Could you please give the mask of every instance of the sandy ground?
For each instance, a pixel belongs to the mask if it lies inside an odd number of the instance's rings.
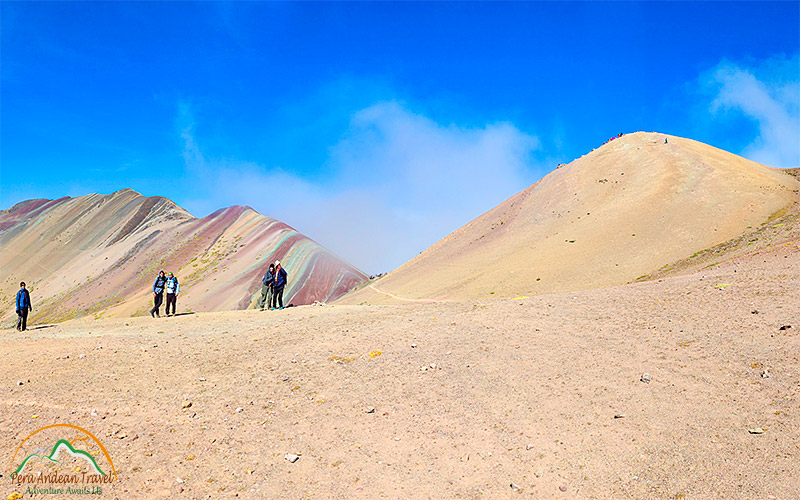
[[[790,243],[689,275],[612,288],[525,298],[451,303],[414,303],[392,306],[309,306],[271,312],[247,311],[197,314],[170,318],[80,319],[53,326],[37,325],[24,335],[5,329],[0,354],[0,449],[9,460],[20,440],[37,428],[52,423],[72,423],[97,434],[115,461],[119,481],[105,491],[108,498],[636,498],[799,498],[800,486],[800,250]],[[20,490],[9,485],[8,466],[2,466],[4,495]],[[286,452],[301,455],[295,464],[284,459]],[[766,431],[758,436],[747,432],[756,426]]]

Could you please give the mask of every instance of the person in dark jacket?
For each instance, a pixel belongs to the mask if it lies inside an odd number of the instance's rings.
[[[20,287],[21,287],[16,296],[16,312],[18,316],[17,331],[25,331],[27,326],[26,324],[28,312],[32,310],[30,295],[24,282],[20,282]]]
[[[180,287],[177,279],[171,271],[165,283],[166,299],[166,306],[165,311],[167,316],[170,317],[170,305],[172,309],[172,315],[176,315],[176,303],[177,297],[180,291]]]
[[[262,284],[261,295],[258,301],[258,305],[263,312],[265,304],[271,307],[272,299],[272,285],[274,278],[274,272],[275,266],[271,262],[262,280]]]
[[[159,309],[163,301],[164,294],[164,290],[166,283],[166,279],[165,274],[163,270],[161,270],[158,275],[153,285],[154,305],[150,312],[152,317],[160,316]]]
[[[272,303],[270,309],[273,310],[280,304],[279,309],[283,309],[283,292],[288,280],[286,271],[281,267],[280,261],[276,261],[275,266],[274,277],[272,287]]]

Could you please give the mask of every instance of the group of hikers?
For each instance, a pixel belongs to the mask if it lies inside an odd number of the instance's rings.
[[[279,260],[270,264],[263,277],[261,295],[258,301],[258,305],[263,312],[265,305],[271,310],[284,309],[283,298],[283,293],[288,281],[288,277]],[[164,296],[166,292],[166,316],[176,315],[177,298],[180,292],[180,286],[177,278],[172,272],[166,273],[162,269],[153,283],[152,291],[154,300],[154,307],[149,311],[153,318],[160,317],[160,308],[164,301]],[[17,331],[25,331],[27,327],[27,320],[28,312],[32,310],[30,295],[24,282],[20,282],[20,289],[16,294]]]
[[[170,315],[170,305],[172,310],[172,315],[176,315],[176,309],[177,297],[180,291],[179,281],[172,272],[168,272],[168,278],[162,269],[158,275],[153,285],[154,307],[150,310],[151,317],[160,317],[159,310],[164,298],[164,293],[166,290],[166,304],[165,313],[168,318]]]
[[[264,275],[262,282],[261,296],[258,301],[258,306],[262,312],[265,308],[266,304],[270,310],[284,309],[283,298],[283,292],[288,280],[286,272],[281,265],[280,261],[276,260],[275,264],[270,264]]]

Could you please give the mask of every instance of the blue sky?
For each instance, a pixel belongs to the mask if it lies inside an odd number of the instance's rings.
[[[0,209],[26,199],[108,193],[128,186],[146,195],[167,196],[198,217],[232,204],[250,205],[263,214],[284,220],[368,272],[390,271],[458,227],[544,176],[559,163],[573,160],[619,132],[654,130],[696,139],[781,168],[800,164],[800,2],[709,2],[377,3],[1,2],[0,11]]]

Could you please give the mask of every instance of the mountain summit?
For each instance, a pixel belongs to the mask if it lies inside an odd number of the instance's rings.
[[[569,164],[562,165],[536,183],[437,242],[433,246],[377,282],[343,298],[342,303],[389,303],[405,300],[475,299],[581,290],[624,284],[694,253],[729,240],[767,221],[769,217],[798,200],[798,180],[779,169],[771,168],[693,140],[656,133],[639,132],[618,137]]]

